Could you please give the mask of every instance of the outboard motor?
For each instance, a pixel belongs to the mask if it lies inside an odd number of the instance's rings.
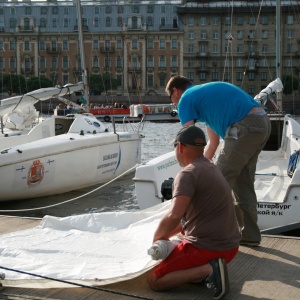
[[[174,178],[170,177],[162,182],[161,189],[161,193],[163,197],[162,198],[162,202],[164,202],[164,200],[168,200],[172,199],[172,189]]]

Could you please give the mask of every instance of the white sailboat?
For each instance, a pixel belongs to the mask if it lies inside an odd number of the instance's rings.
[[[26,134],[1,138],[0,153],[0,201],[8,201],[40,197],[58,194],[109,181],[116,177],[133,168],[141,161],[141,135],[136,131],[117,132],[108,130],[107,126],[102,123],[90,114],[75,114],[67,116],[54,116],[36,125]],[[88,100],[87,86],[85,79],[83,84],[66,86],[62,88],[53,88],[43,89],[20,96],[1,101],[0,116],[12,111],[17,107],[24,107],[37,101],[48,99],[54,95],[58,97],[76,91],[84,89],[86,99]],[[81,14],[78,0],[78,16],[81,47],[83,51],[82,39]],[[86,79],[86,72],[83,58],[82,61],[82,70],[85,72],[83,78]]]

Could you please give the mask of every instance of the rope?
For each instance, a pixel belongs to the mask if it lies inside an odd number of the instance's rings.
[[[63,283],[80,287],[92,289],[94,290],[106,292],[114,294],[121,295],[134,298],[149,300],[155,300],[152,298],[150,298],[136,295],[119,292],[112,290],[98,287],[90,286],[73,282],[60,279],[53,278],[46,276],[36,274],[19,270],[9,268],[1,266],[0,265],[0,269],[15,272],[22,274],[28,275],[44,279],[55,281]]]
[[[71,202],[86,196],[104,187],[118,179],[123,176],[130,172],[138,166],[139,166],[139,164],[127,170],[126,171],[115,178],[99,187],[98,187],[93,190],[82,195],[65,201],[55,204],[47,206],[36,208],[28,209],[10,210],[0,210],[0,212],[18,212],[33,211],[37,210],[46,209],[61,205]]]

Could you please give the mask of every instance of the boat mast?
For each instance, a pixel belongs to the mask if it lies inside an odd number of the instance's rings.
[[[85,62],[85,56],[84,47],[83,36],[82,17],[82,8],[80,2],[80,0],[76,0],[77,12],[77,19],[79,38],[79,43],[80,59],[81,63],[82,79],[84,86],[84,99],[86,100],[86,104],[84,103],[86,107],[86,110],[90,111],[89,110],[89,94],[88,90],[87,73]]]
[[[280,61],[281,55],[280,42],[281,22],[281,0],[276,0],[276,76],[277,78],[281,78],[281,68]],[[282,91],[278,92],[276,92],[277,104],[278,107],[281,112],[282,110]]]

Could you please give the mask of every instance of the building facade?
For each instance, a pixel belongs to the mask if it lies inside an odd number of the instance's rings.
[[[276,61],[275,43],[276,31],[276,0],[256,1],[196,1],[174,0],[165,1],[135,0],[82,1],[81,6],[85,63],[88,74],[107,74],[118,81],[117,95],[163,95],[166,83],[170,77],[177,74],[186,76],[196,84],[211,81],[228,81],[241,87],[251,95],[255,95],[271,81],[277,77],[279,68],[282,75],[291,75],[299,77],[300,54],[299,47],[298,1],[281,0],[281,45],[280,62]],[[77,10],[76,2],[51,0],[45,1],[25,1],[21,2],[2,0],[0,4],[0,73],[9,74],[21,74],[27,78],[44,76],[52,80],[53,85],[80,82],[83,72],[82,68],[78,33]]]

